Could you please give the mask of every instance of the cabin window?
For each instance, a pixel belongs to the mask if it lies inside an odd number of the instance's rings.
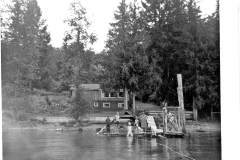
[[[94,102],[94,107],[98,107],[98,102]]]
[[[110,97],[117,97],[116,94],[116,92],[110,92]]]
[[[105,94],[104,92],[104,97],[109,97],[109,93],[107,91]]]
[[[118,97],[123,98],[124,97],[124,93],[123,90],[119,90],[121,91],[117,93],[118,92],[102,92],[102,98],[117,98]]]
[[[124,97],[124,93],[123,92],[119,92],[119,97]]]
[[[124,103],[118,103],[118,108],[124,108]]]
[[[103,108],[110,108],[110,103],[103,103]]]

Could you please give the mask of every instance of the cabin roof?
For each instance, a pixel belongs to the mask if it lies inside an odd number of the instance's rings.
[[[100,86],[100,84],[82,84],[78,86],[86,90],[97,90],[101,89]]]
[[[120,113],[120,117],[123,118],[135,118],[136,115],[132,112],[127,109],[125,109]]]

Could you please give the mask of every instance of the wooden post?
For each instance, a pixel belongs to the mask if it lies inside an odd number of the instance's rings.
[[[163,125],[163,133],[165,133],[165,124],[166,126],[165,121],[165,108],[162,109],[163,119],[162,123]]]
[[[126,87],[125,86],[124,93],[124,109],[128,109],[128,92]]]
[[[136,107],[135,102],[135,98],[136,94],[137,93],[133,92],[133,113],[137,112],[136,111],[135,109]]]
[[[214,119],[213,114],[213,110],[211,105],[211,120],[213,120]]]
[[[185,119],[184,104],[183,90],[182,85],[182,76],[181,74],[177,74],[178,87],[177,91],[178,89],[178,95],[179,105],[181,113],[182,120],[183,120],[181,128],[182,127],[185,131]]]
[[[178,112],[178,130],[179,132],[182,127],[181,124],[180,120],[181,122],[181,117],[179,116],[181,116],[179,108],[177,114]]]
[[[71,100],[72,102],[74,98],[75,100],[76,94],[77,89],[75,85],[73,84],[71,87],[72,93]]]
[[[167,110],[165,106],[163,109],[163,129],[164,133],[167,132]]]
[[[193,118],[196,122],[197,121],[198,113],[197,112],[197,108],[195,106],[195,98],[193,96]]]

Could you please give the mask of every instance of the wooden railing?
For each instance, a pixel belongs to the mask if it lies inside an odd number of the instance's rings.
[[[193,118],[193,112],[191,111],[185,111],[185,118],[189,120],[192,120]],[[163,117],[162,111],[148,111],[149,115],[153,115],[151,116],[158,115],[159,113],[160,117]],[[173,114],[174,116],[174,112],[170,112]]]

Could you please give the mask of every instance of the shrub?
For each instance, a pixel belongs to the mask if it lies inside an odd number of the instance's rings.
[[[70,83],[66,81],[62,81],[62,82],[59,83],[61,84],[57,83],[59,84],[55,86],[58,88],[55,88],[55,91],[59,93],[62,93],[64,91],[69,91],[70,89]]]
[[[48,105],[51,105],[51,100],[50,102],[48,95],[47,97],[46,95],[45,100]]]
[[[14,110],[20,110],[29,111],[33,109],[31,103],[32,105],[32,101],[31,97],[22,97],[12,98],[8,98],[4,96],[3,95],[2,104],[3,109]]]
[[[88,114],[91,109],[91,105],[92,101],[91,102],[90,97],[86,97],[88,96],[84,95],[84,92],[79,88],[80,89],[77,89],[76,93],[76,97],[70,102],[71,106],[69,110],[69,116],[74,119],[77,120],[80,118],[84,117]]]
[[[19,116],[18,114],[17,120],[20,121],[28,121],[29,119],[29,117],[25,114],[20,114]]]
[[[46,91],[42,89],[38,89],[34,88],[34,90],[32,92],[33,95],[41,95],[42,96],[53,95],[53,93],[51,92]]]
[[[9,96],[13,97],[15,93],[15,89],[13,84],[6,84],[2,86],[2,91],[3,95]]]

